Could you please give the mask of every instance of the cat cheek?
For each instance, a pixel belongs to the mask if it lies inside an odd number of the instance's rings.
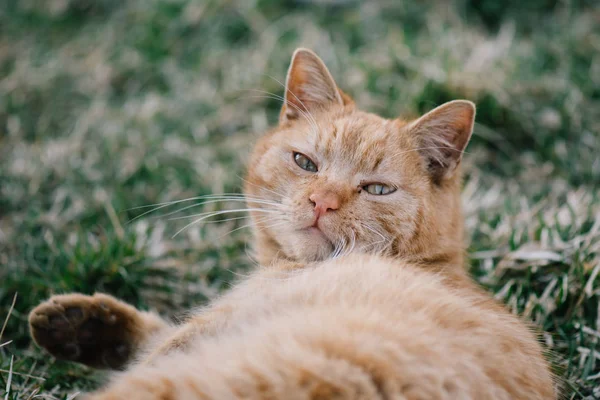
[[[282,178],[289,175],[289,168],[281,162],[281,151],[276,148],[270,148],[258,159],[254,166],[255,173],[263,180],[267,182],[280,182]]]

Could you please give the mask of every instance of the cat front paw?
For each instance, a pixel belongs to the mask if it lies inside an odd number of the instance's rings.
[[[32,310],[29,316],[30,331],[34,341],[58,359],[73,361],[97,368],[122,369],[130,357],[135,341],[135,332],[137,321],[137,313],[136,309],[105,294],[97,294],[90,296],[80,294],[55,295],[47,301],[42,303]]]

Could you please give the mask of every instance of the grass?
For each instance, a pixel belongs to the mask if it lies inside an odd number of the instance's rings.
[[[325,60],[342,87],[348,90],[363,108],[388,116],[414,115],[452,98],[468,98],[478,103],[478,125],[466,159],[465,206],[473,275],[514,311],[524,315],[547,332],[543,337],[567,399],[589,399],[600,396],[600,29],[600,11],[592,0],[544,0],[497,2],[490,0],[458,0],[453,2],[257,1],[113,0],[5,0],[0,3],[0,319],[7,322],[0,339],[0,391],[5,399],[52,398],[63,399],[101,384],[104,375],[73,364],[52,360],[29,342],[26,320],[30,308],[53,293],[106,291],[135,304],[171,315],[211,298],[252,263],[247,254],[248,229],[238,229],[248,221],[236,220],[195,226],[172,237],[188,221],[149,216],[127,223],[145,210],[133,207],[215,193],[239,193],[244,162],[255,137],[276,121],[278,102],[257,96],[253,89],[282,93],[282,88],[272,77],[283,80],[292,50],[301,45],[315,49]],[[209,204],[197,212],[232,206]]]

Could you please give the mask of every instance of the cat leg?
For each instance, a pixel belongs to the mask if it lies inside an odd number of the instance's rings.
[[[187,321],[178,327],[168,336],[162,336],[160,341],[149,348],[150,352],[142,360],[142,364],[147,365],[153,364],[156,358],[169,354],[175,351],[185,351],[192,340],[200,336],[205,338],[216,335],[223,330],[234,317],[235,310],[239,308],[240,298],[247,297],[256,292],[261,291],[263,282],[273,279],[285,277],[288,272],[302,268],[304,264],[288,261],[282,261],[274,268],[266,267],[254,272],[259,278],[246,282],[231,293],[239,293],[236,297],[226,295],[201,312],[191,315]]]
[[[133,359],[137,351],[144,346],[150,337],[158,332],[169,328],[169,324],[156,314],[141,311],[106,294],[97,293],[92,296],[75,293],[63,295],[55,295],[32,310],[29,316],[29,322],[31,335],[35,342],[57,358],[81,363],[96,368],[123,369],[127,363]]]
[[[149,348],[150,352],[146,356],[142,358],[141,364],[148,365],[152,365],[156,359],[176,351],[185,351],[189,346],[192,341],[200,336],[204,337],[208,337],[216,335],[222,327],[226,324],[232,313],[232,306],[222,305],[192,316],[186,322],[180,325],[168,336],[159,337],[160,343]]]

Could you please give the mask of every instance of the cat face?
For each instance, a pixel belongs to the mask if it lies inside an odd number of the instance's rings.
[[[287,79],[285,102],[281,113],[279,126],[264,136],[257,145],[249,166],[247,183],[245,189],[255,228],[257,257],[263,264],[279,257],[304,262],[317,261],[354,251],[395,255],[424,253],[426,246],[449,245],[443,235],[453,238],[462,233],[458,198],[457,167],[472,130],[474,111],[473,103],[461,101],[447,103],[413,122],[384,118],[358,110],[349,97],[339,90],[323,63],[313,52],[301,49],[294,54]]]

